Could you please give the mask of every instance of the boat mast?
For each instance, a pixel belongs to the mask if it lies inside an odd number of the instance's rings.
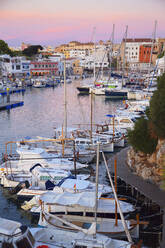
[[[123,59],[122,72],[122,87],[124,83],[124,79],[125,67],[125,58],[126,46],[126,42],[128,29],[128,25],[127,24],[125,33],[124,38],[124,52]]]
[[[67,136],[67,108],[66,93],[66,62],[64,58],[64,138],[68,137]]]
[[[91,127],[90,134],[90,139],[92,140],[93,124],[93,91],[91,91],[91,104],[90,108],[91,106],[90,113],[90,119],[91,117],[90,123]]]
[[[96,56],[96,28],[95,26],[93,31],[94,39],[94,66],[93,70],[94,76],[94,84],[95,86],[96,76],[96,70],[95,66]]]
[[[113,29],[111,37],[111,42],[110,55],[110,76],[109,76],[111,79],[112,67],[112,61],[113,51],[114,37],[115,28],[115,24],[113,24]]]
[[[96,181],[95,186],[96,184],[95,199],[95,216],[94,214],[95,218],[95,236],[96,238],[97,226],[97,217],[98,201],[98,182],[99,166],[99,156],[100,148],[100,144],[98,141],[97,146],[97,153],[96,168]]]
[[[125,230],[128,241],[132,243],[133,242],[129,231],[127,225],[127,224],[124,218],[120,205],[115,189],[111,176],[109,171],[107,162],[105,158],[104,152],[102,150],[102,154],[106,168],[109,179],[114,195],[115,200],[117,204],[117,206],[119,210],[120,215],[123,226]]]
[[[157,21],[155,20],[153,33],[152,34],[152,43],[151,48],[150,59],[149,63],[148,74],[152,73],[151,72],[151,68],[152,70],[151,66],[152,62],[152,57],[154,45],[156,37],[156,33]],[[148,88],[150,84],[151,86],[152,82],[152,78],[150,82],[150,77],[148,77]]]

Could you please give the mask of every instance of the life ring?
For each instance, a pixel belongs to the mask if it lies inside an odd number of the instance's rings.
[[[49,246],[45,245],[39,245],[41,246],[37,246],[37,248],[49,248]]]

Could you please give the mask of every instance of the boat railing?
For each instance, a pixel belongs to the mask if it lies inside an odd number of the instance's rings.
[[[8,164],[7,162],[12,159],[11,158],[16,160],[16,156],[17,155],[13,154],[13,149],[12,145],[17,145],[22,142],[24,144],[30,144],[34,143],[35,144],[43,142],[61,142],[62,146],[62,155],[64,158],[64,154],[65,142],[68,141],[72,141],[73,145],[73,158],[75,158],[75,140],[74,138],[66,138],[62,137],[57,139],[52,138],[44,139],[30,139],[26,140],[26,139],[20,142],[21,141],[9,141],[5,143],[5,152],[3,156],[3,159],[5,163],[5,166],[7,174],[8,174]],[[12,173],[12,168],[10,163],[10,169]],[[10,144],[10,148],[8,148],[9,146]],[[73,160],[76,161],[75,159]]]

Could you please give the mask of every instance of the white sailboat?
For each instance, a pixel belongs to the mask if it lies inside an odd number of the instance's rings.
[[[90,180],[85,180],[82,178],[86,176],[84,175],[77,175],[77,178],[73,178],[71,177],[62,179],[57,185],[53,185],[53,183],[47,183],[47,187],[42,187],[33,185],[28,188],[24,188],[20,190],[17,194],[17,199],[20,201],[24,200],[28,200],[34,197],[35,196],[41,195],[47,192],[49,191],[47,190],[51,190],[54,192],[69,192],[73,193],[87,192],[95,191],[95,184],[89,181]],[[112,192],[112,188],[107,185],[101,184],[98,185],[99,189],[99,193],[100,191],[102,195],[107,195]],[[29,202],[25,203],[23,206],[24,209],[29,206]]]
[[[76,248],[80,247],[89,248],[119,248],[124,247],[131,248],[131,243],[124,241],[119,240],[111,239],[105,236],[97,234],[93,236],[94,230],[93,225],[91,229],[86,231],[82,229],[78,230],[78,228],[73,231],[68,231],[55,228],[30,228],[24,227],[18,222],[2,218],[0,218],[0,248],[6,247],[19,248],[25,247],[30,248]]]
[[[118,224],[117,226],[115,218],[111,218],[113,217],[116,210],[115,203],[114,199],[100,198],[101,194],[98,190],[98,161],[99,159],[97,155],[96,178],[96,188],[95,192],[91,192],[75,193],[66,192],[61,194],[48,193],[41,196],[39,202],[42,204],[38,207],[33,207],[31,210],[32,212],[40,209],[44,210],[40,216],[39,224],[42,226],[46,226],[53,227],[51,226],[59,227],[63,229],[72,230],[72,226],[68,226],[65,222],[66,221],[70,222],[84,228],[89,228],[93,222],[97,222],[97,232],[107,234],[111,236],[120,236],[125,233],[125,229],[122,219],[118,220]],[[121,208],[124,213],[128,213],[134,211],[134,207],[130,204],[125,202],[119,201]],[[132,225],[131,221],[126,221],[127,225],[130,230],[136,227]],[[57,215],[65,221],[62,223],[56,217]]]
[[[9,157],[6,161],[1,164],[0,165],[0,177],[5,173],[9,174],[11,171],[12,175],[14,173],[29,173],[30,168],[36,164],[38,163],[42,165],[42,167],[49,168],[53,168],[57,170],[66,170],[70,171],[75,169],[74,161],[69,160],[69,158],[64,158],[55,156],[52,154],[48,153],[42,148],[38,148],[34,147],[24,146],[25,147],[20,147],[16,150],[19,155],[18,157]],[[76,163],[76,168],[79,169],[83,168],[88,166],[88,164],[84,164],[77,162]],[[34,140],[34,142],[36,141],[37,142],[39,140]]]

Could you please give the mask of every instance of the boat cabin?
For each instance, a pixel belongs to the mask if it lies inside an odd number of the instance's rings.
[[[9,219],[0,218],[0,224],[1,222],[0,229],[0,247],[5,248],[21,248],[25,247],[26,248],[30,248],[34,247],[35,240],[32,235],[30,231],[26,226],[22,226],[19,222],[8,220]]]

